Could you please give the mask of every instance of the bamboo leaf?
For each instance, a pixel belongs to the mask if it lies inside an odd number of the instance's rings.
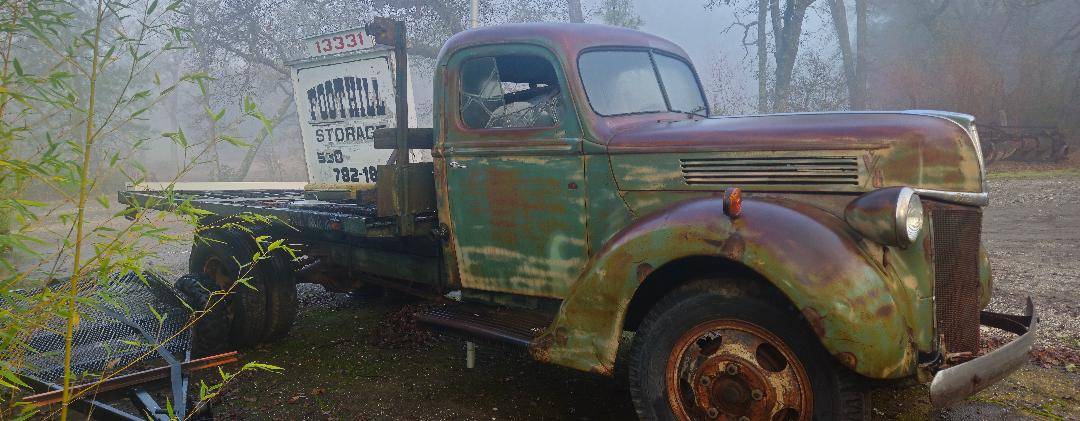
[[[281,367],[269,364],[262,363],[256,362],[247,362],[242,368],[242,370],[261,370],[273,372],[277,372],[285,370]]]
[[[154,306],[147,302],[147,306],[160,325],[164,322],[166,316],[163,315],[154,308]]]
[[[31,387],[21,379],[14,373],[4,368],[0,368],[0,375],[8,382],[16,386],[26,388]]]
[[[239,138],[233,136],[227,135],[220,135],[220,139],[234,146],[239,147],[246,147],[251,146],[243,140]]]

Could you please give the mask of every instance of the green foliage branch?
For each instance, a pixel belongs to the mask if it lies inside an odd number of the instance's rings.
[[[134,185],[145,181],[147,172],[137,158],[154,136],[143,128],[160,104],[184,85],[194,85],[204,92],[211,77],[199,72],[186,73],[171,83],[163,82],[156,72],[161,58],[189,47],[188,31],[178,25],[181,2],[162,3],[158,0],[5,0],[0,3],[0,255],[0,418],[24,419],[33,416],[38,409],[20,401],[30,387],[19,374],[28,369],[29,340],[35,333],[48,332],[64,335],[63,403],[50,417],[68,418],[70,402],[96,390],[92,387],[71,393],[78,380],[99,384],[132,368],[132,364],[108,368],[101,373],[75,373],[72,369],[74,335],[83,315],[80,308],[118,302],[105,291],[121,278],[111,274],[133,271],[145,283],[151,263],[163,246],[190,240],[186,232],[217,228],[242,229],[252,224],[273,222],[256,215],[237,215],[207,227],[198,224],[213,215],[179,199],[171,214],[147,211],[149,207],[112,208],[107,181],[119,178]],[[160,135],[183,149],[189,158],[167,184],[166,197],[177,198],[171,191],[175,182],[204,163],[208,152],[221,142],[243,147],[244,139],[224,135],[193,145],[181,130]],[[254,235],[259,251],[240,267],[237,283],[216,294],[206,308],[194,309],[187,328],[240,285],[248,288],[251,268],[275,252],[294,253],[283,241]],[[234,125],[255,119],[269,132],[273,125],[250,99],[244,100]],[[221,383],[200,386],[200,400],[212,398],[236,373],[221,372]],[[280,370],[268,364],[251,363],[238,370]],[[206,108],[208,118],[220,120],[226,111]],[[150,309],[162,324],[162,312]],[[188,229],[168,229],[169,223]]]

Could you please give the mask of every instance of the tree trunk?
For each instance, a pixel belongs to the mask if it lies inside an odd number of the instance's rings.
[[[581,4],[579,0],[567,0],[567,4],[569,17],[569,21],[572,22],[580,23],[584,22]]]
[[[272,130],[276,128],[288,115],[294,104],[291,97],[286,97],[282,102],[271,119],[270,131],[263,129],[245,152],[245,155],[238,168],[233,181],[243,181],[246,177],[255,158],[260,148],[268,139],[272,137]]]
[[[213,181],[223,181],[227,179],[227,175],[222,173],[220,146],[218,142],[218,130],[217,121],[214,117],[213,104],[211,100],[212,80],[199,80],[200,90],[200,102],[203,108],[203,116],[206,120],[205,135],[206,142],[212,143],[211,157],[214,173]],[[210,74],[209,61],[208,53],[205,50],[205,46],[201,48],[199,43],[195,45],[197,53],[197,61],[200,71],[206,74]]]
[[[869,99],[867,81],[867,74],[868,70],[867,65],[869,53],[868,2],[871,0],[855,0],[856,14],[856,49],[855,54],[856,58],[855,69],[855,73],[856,81],[855,86],[856,90],[852,102],[852,109],[861,110],[868,108]]]
[[[803,23],[806,9],[815,0],[785,0],[783,13],[780,9],[780,0],[771,0],[770,4],[775,44],[774,59],[776,63],[773,109],[776,111],[785,112],[790,110],[790,88],[795,61],[797,57]]]
[[[768,75],[768,59],[767,30],[768,4],[766,0],[758,0],[757,30],[757,68],[758,90],[758,113],[765,113],[769,112],[767,83]]]
[[[180,97],[179,93],[173,93],[166,103],[165,108],[168,115],[169,130],[176,132],[180,132],[180,125],[178,117],[180,112]],[[180,145],[173,141],[169,141],[168,146],[170,154],[169,158],[174,170],[179,173],[182,166],[181,162]],[[175,85],[180,83],[182,66],[182,57],[176,55],[171,57],[173,61],[169,64],[172,69],[172,81]]]
[[[209,142],[216,142],[212,147],[212,163],[214,167],[214,181],[223,181],[228,177],[222,171],[219,143],[216,143],[218,138],[217,121],[211,116],[212,112],[209,88],[207,88],[207,91],[202,94],[201,99],[202,104],[207,115],[205,117],[207,121],[206,134],[205,139]]]
[[[850,109],[856,109],[856,105],[858,92],[856,71],[848,27],[848,22],[846,12],[846,6],[843,0],[828,0],[839,47],[841,54],[843,71],[848,94],[848,104]]]

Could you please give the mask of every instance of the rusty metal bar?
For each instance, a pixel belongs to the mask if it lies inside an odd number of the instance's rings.
[[[396,158],[395,162],[397,202],[398,208],[398,226],[400,235],[404,236],[411,235],[414,230],[414,221],[409,213],[408,178],[407,172],[409,161],[408,136],[408,96],[407,85],[408,81],[406,28],[404,22],[396,20],[392,22],[394,39],[396,107]]]
[[[427,311],[418,315],[417,320],[421,323],[465,334],[471,338],[476,338],[499,343],[504,343],[527,348],[539,333],[550,324],[550,316],[531,311],[487,308],[460,304],[452,304]]]
[[[169,377],[170,366],[162,366],[151,369],[119,376],[100,382],[94,382],[78,385],[71,388],[71,394],[79,394],[92,389],[94,393],[101,393],[125,388],[163,379]],[[181,371],[189,373],[238,361],[237,353],[235,351],[211,356],[181,363]],[[41,406],[59,403],[62,399],[62,390],[54,390],[48,392],[40,393],[26,397],[24,401],[36,406]]]

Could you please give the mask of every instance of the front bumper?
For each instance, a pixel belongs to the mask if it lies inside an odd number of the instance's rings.
[[[1032,301],[1029,296],[1026,303],[1026,315],[1021,316],[982,311],[980,315],[980,324],[1014,333],[1021,336],[989,353],[966,362],[938,371],[930,384],[930,399],[934,407],[945,407],[960,401],[999,381],[1022,366],[1028,359],[1035,337],[1036,318]]]

